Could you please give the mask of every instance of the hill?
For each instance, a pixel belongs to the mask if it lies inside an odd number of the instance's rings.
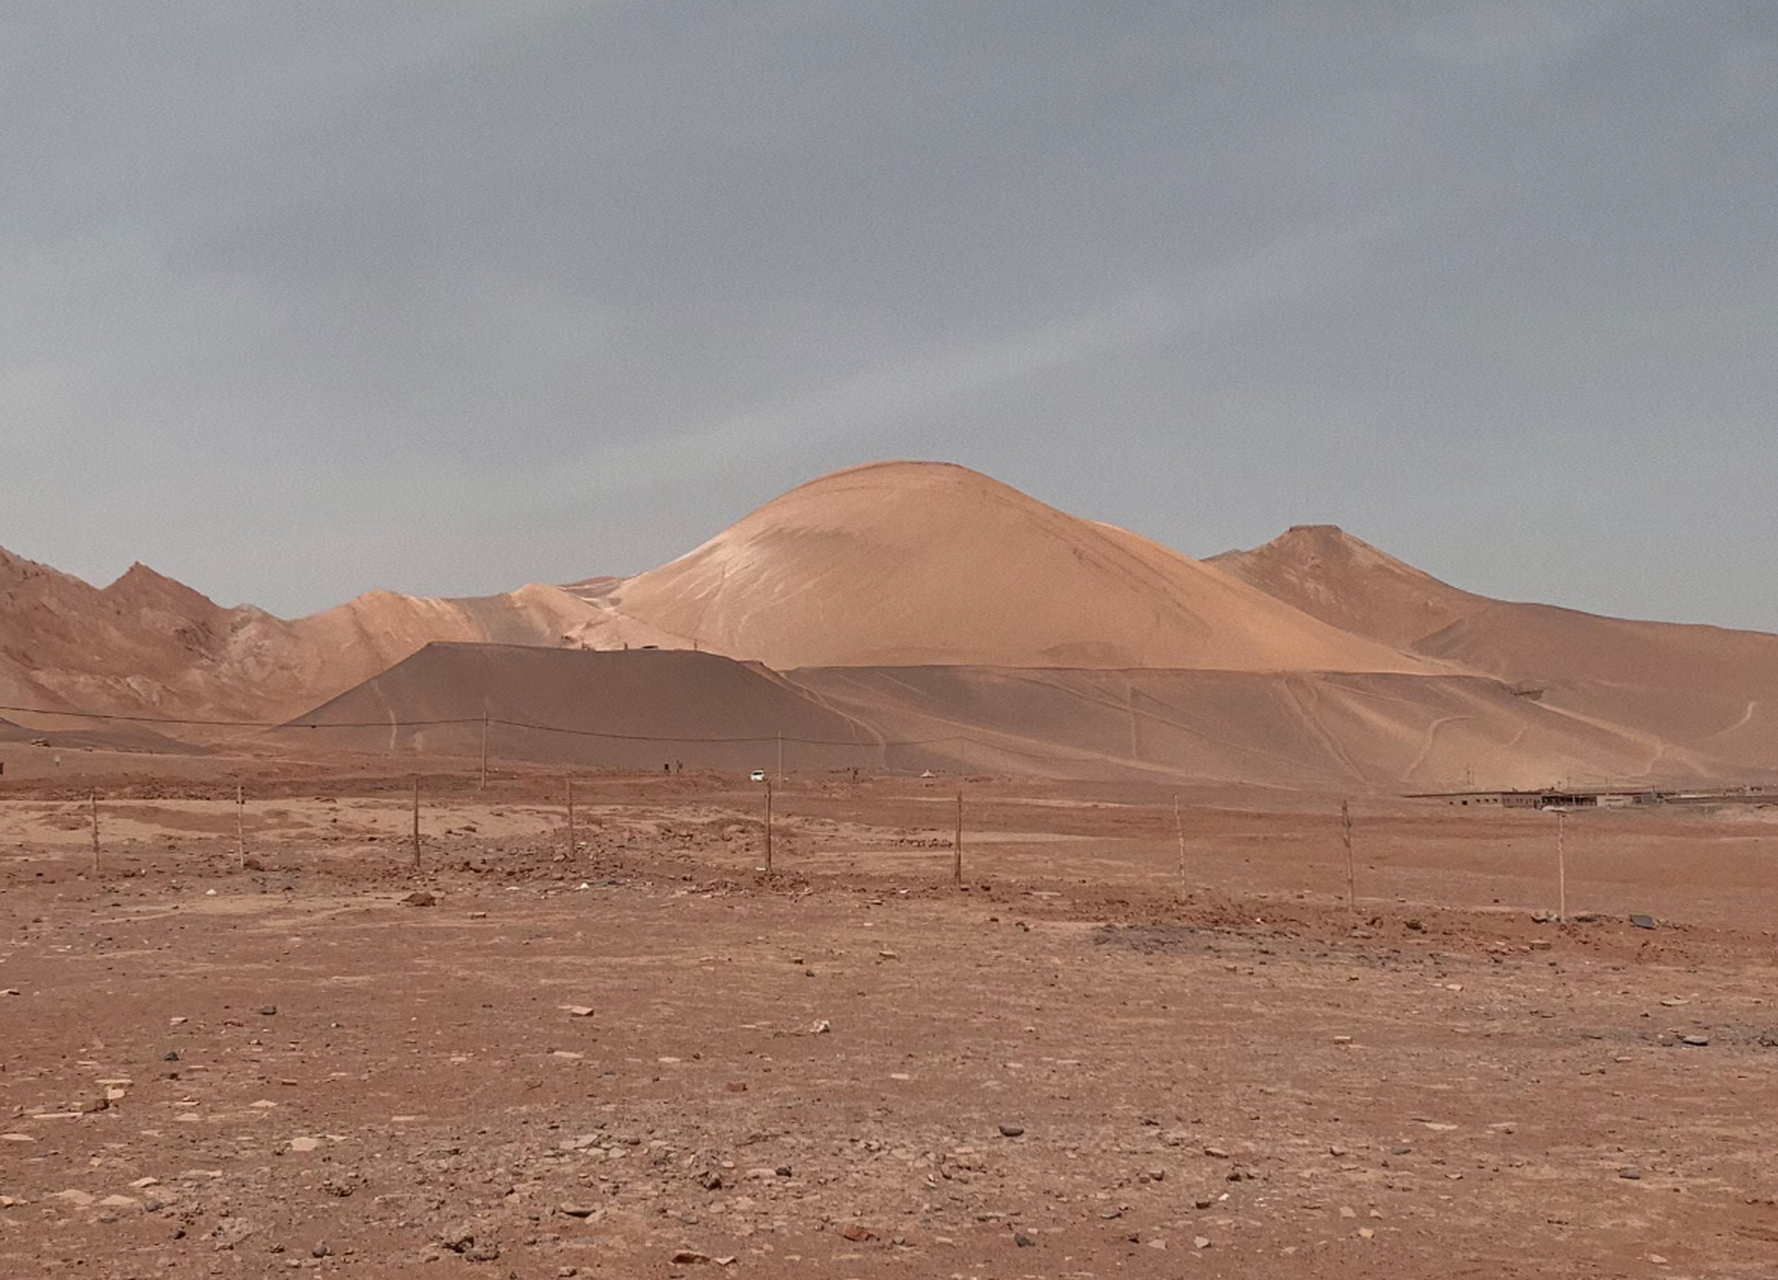
[[[1065,514],[981,474],[950,464],[887,462],[852,468],[810,482],[765,505],[687,555],[662,567],[586,594],[603,616],[576,632],[578,642],[595,649],[639,642],[702,648],[786,670],[804,666],[965,664],[986,666],[1431,672],[1441,665],[1328,625],[1233,577],[1132,534]]]

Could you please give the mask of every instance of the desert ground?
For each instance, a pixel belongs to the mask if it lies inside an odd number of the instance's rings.
[[[576,847],[569,853],[563,774],[497,764],[482,788],[473,760],[430,766],[421,784],[421,866],[413,867],[411,776],[374,757],[308,761],[17,749],[0,782],[0,1271],[12,1276],[983,1277],[1768,1277],[1778,1271],[1778,1166],[1773,1166],[1778,810],[1663,810],[1574,814],[1564,836],[1568,919],[1559,923],[1555,818],[1378,798],[1355,802],[1353,911],[1336,797],[1222,788],[1173,792],[1152,785],[794,773],[774,785],[773,872],[763,869],[763,787],[735,773],[577,773]],[[957,793],[964,794],[964,882],[952,884]]]

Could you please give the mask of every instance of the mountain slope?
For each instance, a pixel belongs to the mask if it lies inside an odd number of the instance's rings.
[[[810,482],[769,503],[679,560],[589,595],[605,615],[576,634],[587,647],[610,648],[637,641],[704,648],[786,670],[804,666],[950,664],[1247,670],[1362,670],[1419,673],[1440,668],[1371,639],[1339,631],[1232,577],[1127,532],[1067,515],[971,470],[947,464],[891,462],[852,468]]]

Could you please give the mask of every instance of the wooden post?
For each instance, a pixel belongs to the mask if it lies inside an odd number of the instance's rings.
[[[576,829],[573,780],[570,775],[566,780],[567,836],[567,857],[569,862],[575,862],[577,855]]]
[[[1565,828],[1566,810],[1557,809],[1557,840],[1559,893],[1558,922],[1563,922],[1567,919],[1566,904],[1565,846]]]
[[[90,792],[92,848],[92,869],[95,876],[100,872],[100,837],[98,799],[96,789]]]
[[[1349,915],[1356,917],[1356,891],[1355,862],[1352,837],[1353,827],[1349,801],[1343,801],[1341,814],[1343,839],[1346,856],[1348,876],[1348,903]]]
[[[959,789],[956,802],[956,818],[954,842],[953,884],[961,888],[963,881],[963,793]]]
[[[778,780],[781,786],[785,779],[783,744],[783,736],[780,731],[777,735],[777,766]]]
[[[1179,894],[1182,899],[1187,896],[1187,863],[1179,795],[1176,791],[1173,797],[1173,804],[1178,852]]]
[[[488,754],[489,717],[485,707],[482,722],[480,762],[480,773],[478,785],[478,790],[485,790],[487,780]]]
[[[241,871],[245,871],[247,857],[244,832],[244,787],[242,783],[237,781],[237,828],[238,856]]]
[[[421,866],[420,803],[420,780],[417,774],[413,777],[412,808],[412,853],[414,870],[419,870]]]
[[[772,804],[773,790],[771,780],[767,779],[765,786],[764,815],[764,848],[765,870],[768,875],[773,872],[773,808]]]

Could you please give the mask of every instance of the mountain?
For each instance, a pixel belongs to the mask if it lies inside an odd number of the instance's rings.
[[[498,597],[449,600],[373,592],[311,617],[288,622],[249,606],[226,608],[139,563],[104,589],[0,550],[0,701],[10,705],[210,719],[282,719],[369,678],[436,639],[556,645],[594,614],[590,607],[559,587],[531,586]]]
[[[979,473],[949,464],[886,461],[841,471],[791,490],[671,564],[585,593],[602,615],[576,632],[576,641],[592,649],[640,643],[704,648],[785,671],[807,666],[968,664],[980,666],[1430,672],[1444,666],[1327,624],[1234,577],[1130,533],[1065,514]]]
[[[1678,753],[1695,753],[1732,763],[1778,768],[1778,635],[1705,626],[1617,619],[1544,604],[1502,601],[1462,591],[1389,556],[1333,526],[1303,526],[1253,551],[1223,553],[1209,563],[1324,621],[1396,645],[1421,656],[1494,677],[1556,709],[1594,723],[1626,726],[1642,739],[1648,769],[1657,773]]]

